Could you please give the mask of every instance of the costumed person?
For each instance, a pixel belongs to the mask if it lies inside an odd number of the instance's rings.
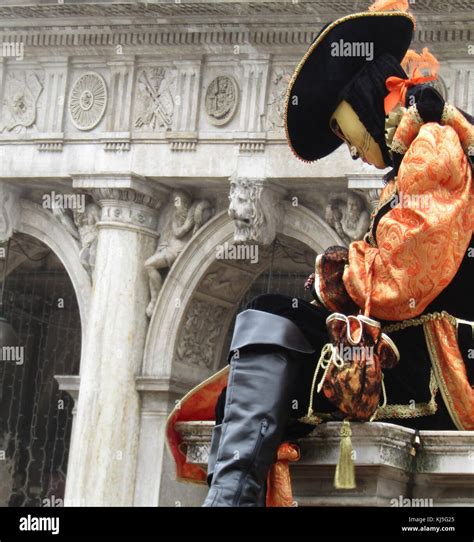
[[[231,364],[188,393],[168,418],[167,440],[177,466],[178,478],[211,485],[203,506],[291,506],[288,462],[299,459],[295,440],[309,433],[318,424],[330,420],[341,420],[341,455],[334,480],[337,488],[354,488],[354,474],[350,459],[350,420],[390,422],[417,429],[474,430],[474,363],[468,354],[473,351],[474,313],[474,274],[472,156],[474,141],[472,117],[446,102],[431,85],[439,65],[426,49],[421,55],[408,50],[416,23],[406,1],[381,0],[366,12],[349,15],[324,26],[292,74],[286,98],[285,123],[288,144],[296,157],[309,163],[325,157],[346,142],[351,156],[381,169],[391,168],[365,238],[346,247],[331,247],[317,256],[314,274],[306,282],[315,299],[311,302],[277,294],[258,295],[237,316],[229,356]],[[215,420],[207,474],[195,465],[188,464],[181,450],[177,421]]]

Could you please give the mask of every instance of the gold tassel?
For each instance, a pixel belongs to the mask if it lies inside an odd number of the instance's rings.
[[[355,470],[352,455],[352,446],[351,437],[352,433],[349,422],[348,420],[344,420],[341,427],[340,436],[341,437],[340,444],[339,458],[335,473],[334,484],[335,488],[340,489],[352,489],[356,488],[355,477]]]

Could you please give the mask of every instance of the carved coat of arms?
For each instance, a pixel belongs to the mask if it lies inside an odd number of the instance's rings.
[[[223,125],[230,121],[234,114],[238,103],[238,87],[236,82],[231,76],[217,76],[208,86],[205,97],[205,110],[210,123],[216,125]]]
[[[140,74],[137,82],[139,92],[137,102],[137,113],[135,119],[135,127],[154,131],[160,129],[171,130],[175,101],[173,96],[176,92],[175,78],[171,77],[169,71],[162,67],[149,70],[143,70]]]
[[[36,74],[32,72],[21,72],[19,73],[11,74],[7,80],[5,90],[0,131],[11,131],[20,132],[33,126],[36,122],[37,106],[39,97],[43,89],[43,85]]]

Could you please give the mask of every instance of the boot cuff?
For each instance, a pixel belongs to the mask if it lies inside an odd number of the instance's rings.
[[[232,342],[230,348],[231,352],[252,344],[270,344],[279,346],[302,353],[314,353],[315,351],[306,339],[304,335],[297,325],[287,318],[267,312],[251,309],[247,309],[237,315]]]

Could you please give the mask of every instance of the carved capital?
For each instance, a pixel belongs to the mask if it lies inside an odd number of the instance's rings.
[[[74,188],[87,191],[101,208],[101,215],[98,228],[109,227],[135,229],[153,236],[157,236],[158,212],[162,205],[168,198],[168,189],[153,183],[148,182],[144,178],[134,174],[116,174],[82,175],[72,175]]]
[[[282,215],[278,208],[283,197],[285,191],[280,187],[264,179],[256,178],[240,177],[235,175],[230,178],[229,215],[234,221],[235,228],[234,233],[234,242],[239,243],[255,242],[262,245],[270,245],[275,238],[277,226]]]

